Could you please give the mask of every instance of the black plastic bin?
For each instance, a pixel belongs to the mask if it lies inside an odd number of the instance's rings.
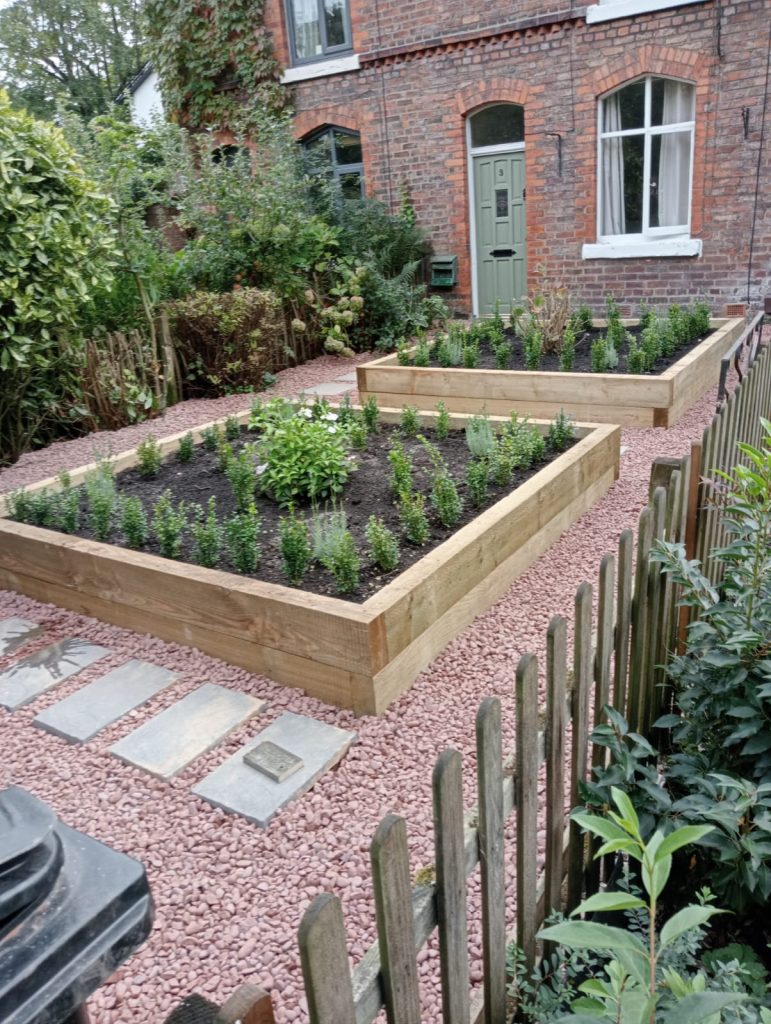
[[[87,1020],[82,1004],[147,937],[152,925],[153,909],[144,865],[60,823],[47,805],[16,786],[0,791],[0,1023],[5,1024],[58,1024],[70,1020]]]

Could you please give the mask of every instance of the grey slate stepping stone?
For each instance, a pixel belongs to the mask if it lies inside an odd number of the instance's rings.
[[[176,679],[176,675],[169,670],[137,659],[132,659],[37,715],[32,723],[69,741],[82,742],[88,739],[132,709],[141,705]]]
[[[98,660],[112,653],[109,649],[78,638],[68,638],[48,646],[23,659],[0,674],[0,705],[10,710],[14,710],[30,702],[43,693]]]
[[[351,390],[351,383],[347,381],[339,380],[323,383],[303,389],[303,393],[307,395],[318,395],[323,397],[327,397],[341,394],[346,391]]]
[[[10,654],[25,643],[42,633],[43,627],[31,621],[18,617],[11,617],[0,622],[0,655]]]
[[[319,777],[341,760],[355,738],[356,734],[301,715],[284,713],[193,788],[193,793],[218,807],[241,815],[265,828],[273,816],[288,803],[310,789]],[[260,743],[268,741],[302,758],[303,766],[282,782],[275,782],[246,763],[243,756]]]
[[[122,760],[161,778],[170,778],[177,774],[196,758],[214,747],[222,738],[265,706],[265,701],[216,684],[206,683],[132,732],[111,747],[109,751]]]
[[[351,372],[343,375],[335,379],[338,381],[355,382],[357,379],[357,374],[355,370]]]

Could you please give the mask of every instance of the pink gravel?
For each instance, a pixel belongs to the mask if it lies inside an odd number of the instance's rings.
[[[145,862],[156,904],[156,922],[148,942],[88,1001],[95,1019],[106,1024],[138,1024],[160,1019],[187,994],[195,990],[222,1001],[244,980],[255,980],[272,991],[278,1023],[307,1020],[295,937],[301,916],[317,892],[331,891],[343,899],[352,963],[358,962],[375,937],[368,845],[381,816],[393,811],[407,818],[413,871],[432,863],[431,764],[444,747],[455,746],[469,769],[474,765],[474,720],[479,701],[490,694],[502,699],[506,747],[513,741],[514,675],[519,656],[529,650],[544,658],[546,625],[554,613],[571,618],[575,589],[585,579],[595,582],[601,556],[615,548],[620,531],[634,525],[647,497],[650,463],[656,456],[682,456],[700,435],[714,410],[715,392],[706,396],[673,429],[624,429],[620,479],[611,491],[515,582],[504,597],[451,644],[382,718],[359,718],[190,649],[120,629],[0,590],[0,618],[18,614],[46,624],[46,635],[24,649],[24,654],[57,637],[75,634],[107,645],[116,653],[13,715],[0,711],[1,784],[18,783],[50,803],[64,821]],[[265,832],[192,796],[190,787],[257,731],[286,709],[357,731],[359,740],[339,766],[322,778],[310,793],[286,808]],[[266,698],[270,708],[172,781],[163,783],[110,757],[107,746],[207,679]],[[72,746],[32,726],[33,715],[125,659],[139,656],[176,670],[178,682],[83,746]],[[28,483],[90,459],[94,438],[85,438],[28,455],[0,478],[0,490]],[[169,411],[163,425],[170,433],[245,406],[244,395],[212,402],[192,402]],[[436,942],[419,954],[424,1022],[441,1022]],[[326,358],[282,374],[281,393],[339,376],[356,364]],[[481,980],[478,891],[470,887],[472,980]],[[158,424],[133,426],[109,435],[116,451],[129,447],[148,432],[158,433]],[[473,773],[467,770],[466,805],[475,801]],[[514,903],[513,876],[507,880],[510,914]]]

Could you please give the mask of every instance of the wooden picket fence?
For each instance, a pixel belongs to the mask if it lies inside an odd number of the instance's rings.
[[[719,582],[720,566],[715,562],[712,552],[724,544],[726,539],[719,508],[720,480],[715,471],[729,472],[738,464],[746,464],[747,460],[737,448],[737,441],[744,441],[756,447],[760,444],[762,435],[761,416],[771,419],[771,345],[767,344],[757,350],[757,355],[729,398],[725,401],[705,431],[701,440],[691,447],[691,498],[693,525],[688,541],[689,554],[700,559],[706,574],[715,582]]]

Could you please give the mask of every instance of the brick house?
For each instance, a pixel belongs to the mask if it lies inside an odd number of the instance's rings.
[[[457,283],[447,294],[457,310],[485,314],[498,296],[504,301],[536,285],[541,266],[550,280],[566,282],[575,298],[600,308],[609,289],[623,306],[648,298],[656,304],[706,295],[716,313],[730,306],[756,305],[771,288],[771,167],[763,130],[771,131],[769,104],[770,0],[601,0],[591,7],[570,6],[558,11],[546,0],[512,0],[506,8],[487,0],[276,0],[267,0],[265,19],[294,95],[297,139],[307,146],[324,146],[344,191],[378,197],[395,209],[405,185],[437,253],[457,256]]]

